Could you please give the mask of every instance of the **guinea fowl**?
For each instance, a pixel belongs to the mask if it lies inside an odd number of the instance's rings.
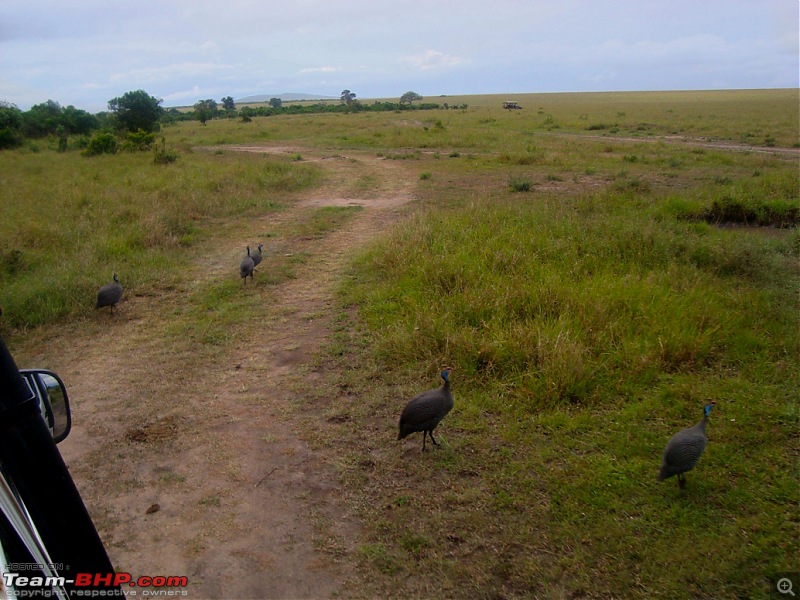
[[[112,314],[113,314],[113,308],[121,299],[123,292],[117,273],[113,273],[113,282],[102,286],[99,290],[97,296],[97,300],[95,308],[97,309],[109,306]]]
[[[707,419],[716,402],[712,401],[704,407],[704,416],[695,426],[681,430],[670,439],[664,451],[661,469],[657,480],[662,481],[677,474],[679,486],[682,490],[686,484],[683,474],[693,469],[703,453],[707,443],[705,431]]]
[[[258,251],[251,254],[251,258],[253,259],[254,266],[254,270],[259,265],[262,260],[262,252],[263,244],[259,243],[258,246]]]
[[[251,247],[247,246],[247,255],[241,260],[240,265],[240,275],[246,285],[246,279],[249,275],[252,281],[253,278],[253,273],[255,266],[255,264],[250,252],[250,248]]]
[[[423,453],[426,448],[426,439],[429,435],[434,445],[439,446],[433,435],[434,430],[442,419],[447,415],[454,406],[454,401],[450,390],[449,373],[455,369],[452,367],[444,367],[441,372],[441,376],[444,382],[441,387],[421,393],[409,401],[403,410],[400,419],[398,441],[415,432],[423,431]]]

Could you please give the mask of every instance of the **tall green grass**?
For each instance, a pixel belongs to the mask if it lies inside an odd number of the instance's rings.
[[[526,410],[534,408],[529,402],[550,406],[565,402],[590,403],[614,391],[621,374],[636,375],[644,385],[659,373],[729,368],[745,359],[748,346],[738,338],[754,324],[748,308],[761,305],[785,284],[789,262],[797,259],[795,236],[762,239],[641,216],[641,207],[625,205],[609,194],[567,202],[551,201],[528,205],[473,202],[458,211],[420,215],[362,259],[363,277],[373,276],[363,314],[372,326],[383,331],[378,348],[388,359],[421,363],[456,360],[470,380],[499,386]],[[759,348],[769,347],[774,331],[747,338]],[[781,315],[787,325],[793,321],[791,312]],[[780,292],[788,301],[792,288]]]

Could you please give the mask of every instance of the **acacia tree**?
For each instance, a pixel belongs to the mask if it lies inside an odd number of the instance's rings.
[[[235,104],[234,100],[230,95],[221,99],[223,110],[228,111],[235,110]]]
[[[349,107],[353,105],[356,100],[356,94],[346,89],[341,92],[341,102]]]
[[[400,101],[401,104],[408,104],[412,107],[413,101],[420,101],[424,98],[417,93],[412,91],[408,91],[401,96]]]
[[[213,99],[205,99],[197,102],[194,106],[195,115],[202,124],[205,125],[207,121],[214,118],[218,112],[218,105]]]
[[[151,96],[142,90],[128,92],[120,97],[112,99],[108,103],[109,110],[113,113],[117,127],[122,130],[126,130],[130,132],[135,132],[139,130],[151,133],[160,130],[159,120],[164,111],[161,106],[162,100]]]

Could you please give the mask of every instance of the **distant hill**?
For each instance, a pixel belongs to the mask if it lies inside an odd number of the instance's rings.
[[[237,99],[233,102],[238,103],[264,103],[273,98],[278,98],[286,102],[308,100],[332,100],[339,99],[339,97],[321,95],[298,93],[282,93],[278,94],[265,94],[249,96]]]

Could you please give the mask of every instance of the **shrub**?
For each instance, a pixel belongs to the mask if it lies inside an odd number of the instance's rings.
[[[8,128],[0,128],[0,149],[13,148],[20,145],[22,138],[18,131]]]
[[[166,151],[165,138],[162,138],[161,147],[154,147],[154,164],[171,164],[177,161],[178,155],[176,151]]]
[[[85,156],[94,156],[104,154],[116,154],[118,147],[118,143],[116,138],[113,134],[98,132],[91,137],[85,149],[82,153]]]

